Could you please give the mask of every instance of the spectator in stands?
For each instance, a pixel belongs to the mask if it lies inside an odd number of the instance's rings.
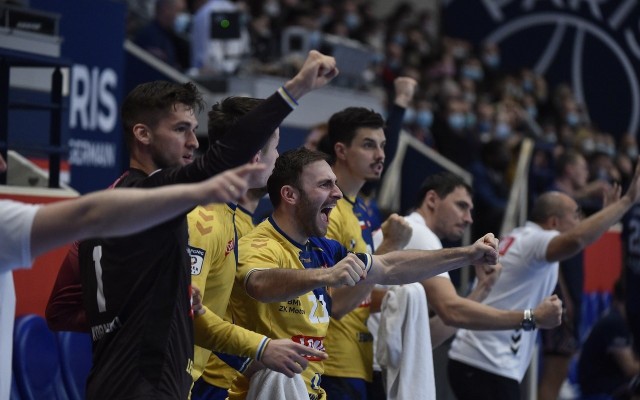
[[[262,169],[246,166],[222,174],[201,183],[189,185],[179,185],[151,190],[127,189],[98,192],[75,199],[62,201],[46,205],[28,205],[9,200],[0,200],[0,348],[2,355],[0,362],[0,398],[8,400],[11,386],[11,369],[15,297],[12,270],[31,267],[34,258],[68,242],[101,236],[123,236],[138,232],[182,215],[195,205],[235,200],[245,192],[250,175]],[[0,174],[6,170],[6,163],[0,154]]]
[[[155,4],[155,11],[154,18],[147,25],[143,27],[136,33],[133,41],[138,45],[172,67],[181,70],[186,70],[188,67],[188,57],[180,57],[184,52],[186,44],[182,38],[177,35],[174,29],[177,16],[186,10],[186,5],[185,0],[157,0]]]
[[[530,308],[552,293],[558,277],[558,261],[567,259],[598,239],[610,226],[619,221],[632,206],[640,201],[640,165],[638,165],[630,186],[626,193],[597,213],[582,221],[578,204],[566,194],[555,192],[545,193],[536,200],[528,223],[523,227],[517,228],[502,238],[500,249],[503,268],[501,277],[483,303],[498,308],[522,308],[526,310],[521,328],[510,332],[458,330],[449,353],[449,381],[458,400],[505,399],[519,399],[521,382],[532,358],[536,337],[532,332],[536,327],[536,317]]]
[[[423,351],[427,360],[431,360],[431,349],[438,346],[456,332],[457,328],[488,330],[510,329],[518,328],[522,322],[523,310],[502,310],[487,306],[480,303],[490,292],[500,273],[500,268],[475,267],[477,281],[472,292],[465,298],[458,295],[447,273],[422,281],[428,300],[428,304],[436,313],[436,317],[429,323],[421,321],[420,325],[427,328],[426,336],[431,340],[424,344],[424,349],[414,349],[417,352]],[[442,248],[441,240],[459,241],[472,222],[471,213],[473,209],[472,190],[462,179],[450,172],[443,172],[429,176],[420,188],[415,209],[410,215],[403,217],[412,227],[411,239],[404,249],[434,250]],[[562,310],[561,302],[553,296],[544,299],[535,309],[540,328],[550,328],[559,325]],[[436,399],[434,365],[428,363],[419,367],[419,379],[427,380],[431,393],[423,393],[424,398]],[[374,236],[374,242],[379,243],[384,234],[379,230]],[[370,328],[372,321],[377,326],[379,317],[373,314],[368,321]],[[411,371],[400,371],[400,373],[411,375]],[[399,390],[388,385],[386,390]],[[371,331],[376,337],[377,329]],[[429,325],[435,329],[430,330]]]
[[[614,284],[612,302],[610,308],[594,325],[588,335],[581,349],[578,365],[578,379],[582,400],[600,400],[613,399],[615,395],[620,395],[626,392],[631,379],[640,373],[640,362],[634,354],[632,347],[632,337],[626,320],[625,297],[624,283],[620,279]]]
[[[507,175],[507,170],[511,163],[512,156],[507,141],[495,139],[482,145],[480,159],[472,164],[469,169],[473,176],[473,184],[476,206],[480,212],[476,215],[474,227],[473,236],[479,235],[482,229],[492,229],[497,232],[500,230],[509,197],[509,186]]]
[[[448,158],[463,168],[468,169],[476,159],[480,145],[475,122],[472,118],[467,118],[470,112],[469,103],[458,97],[452,97],[444,100],[443,111],[434,121],[433,131],[436,148],[442,155]],[[467,149],[466,151],[460,151],[461,147]]]

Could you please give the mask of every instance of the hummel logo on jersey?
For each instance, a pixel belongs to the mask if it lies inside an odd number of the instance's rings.
[[[514,331],[514,332],[511,336],[511,344],[510,348],[513,354],[517,355],[520,345],[520,341],[522,337],[522,333],[520,329]]]

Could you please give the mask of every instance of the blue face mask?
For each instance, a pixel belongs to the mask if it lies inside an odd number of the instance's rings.
[[[422,110],[417,113],[416,118],[416,124],[421,127],[425,129],[427,129],[431,127],[433,122],[433,113],[429,110]]]
[[[527,107],[527,112],[529,115],[531,119],[533,119],[537,118],[538,112],[537,108],[534,106],[529,106],[531,107]]]
[[[495,135],[497,139],[506,139],[511,133],[511,128],[508,123],[501,122],[496,125],[495,134]]]
[[[500,58],[498,55],[494,54],[488,54],[483,57],[484,64],[492,68],[496,68],[499,67],[500,63]]]
[[[416,113],[414,109],[412,108],[407,108],[405,111],[403,118],[403,123],[405,124],[409,124],[413,123],[416,119]]]
[[[571,112],[566,115],[566,121],[569,126],[574,127],[580,122],[580,119],[577,113]]]
[[[534,84],[532,80],[528,79],[524,79],[522,83],[522,87],[525,92],[532,92],[534,88]]]
[[[627,156],[633,160],[634,162],[638,155],[638,149],[635,147],[629,147],[626,151]]]
[[[181,34],[186,34],[188,31],[190,26],[191,20],[191,15],[188,13],[180,13],[175,17],[174,22],[174,32]]]
[[[455,130],[456,131],[460,131],[465,128],[466,123],[466,119],[464,114],[462,113],[453,113],[448,116],[448,123],[451,129]]]
[[[345,17],[344,21],[347,26],[350,30],[354,30],[358,28],[360,25],[360,18],[357,14],[353,13],[348,13]]]
[[[462,70],[462,75],[465,77],[474,81],[479,81],[483,79],[484,75],[483,76],[483,72],[480,68],[474,67],[464,67]]]

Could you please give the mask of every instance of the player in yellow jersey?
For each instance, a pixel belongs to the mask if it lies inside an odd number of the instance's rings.
[[[375,283],[399,284],[417,281],[459,267],[475,263],[495,264],[497,260],[497,241],[492,234],[487,234],[471,246],[434,251],[395,251],[380,256],[363,253],[350,254],[345,247],[333,240],[325,238],[331,212],[342,195],[336,184],[336,178],[323,153],[301,148],[284,153],[279,157],[268,183],[268,190],[274,209],[272,216],[239,241],[239,261],[235,284],[245,290],[241,297],[233,299],[244,309],[244,317],[235,318],[237,324],[270,337],[286,338],[314,349],[325,350],[331,357],[331,348],[326,348],[324,341],[331,316],[339,317],[345,315],[365,298]],[[322,359],[309,357],[309,366],[301,373],[311,399],[327,398],[321,387],[321,378],[324,369]],[[240,376],[229,390],[230,399],[244,398],[250,383]]]
[[[206,208],[197,208],[190,214],[189,227],[189,250],[192,261],[192,279],[194,284],[200,288],[205,313],[194,320],[194,334],[197,342],[205,345],[195,347],[192,374],[195,383],[192,392],[192,399],[224,398],[226,393],[226,383],[232,373],[217,374],[213,371],[203,372],[211,355],[211,348],[223,353],[254,358],[270,368],[288,375],[299,372],[307,363],[301,356],[309,349],[285,340],[270,340],[267,336],[250,332],[222,319],[226,311],[233,284],[236,260],[235,246],[237,234],[235,230],[234,219],[235,204]],[[297,105],[295,97],[326,84],[337,72],[334,59],[311,51],[309,56],[298,75],[277,91],[290,107]],[[263,100],[243,97],[230,97],[213,106],[208,116],[208,130],[210,141],[219,142],[241,118],[263,104]],[[270,139],[251,161],[267,164],[266,172],[249,183],[251,188],[264,187],[278,153],[279,129],[274,125],[274,131]],[[228,358],[232,364],[238,359]],[[275,110],[261,110],[268,113]],[[315,356],[323,356],[315,352]]]
[[[333,115],[328,122],[328,138],[332,161],[332,168],[338,179],[338,185],[343,193],[343,198],[339,200],[330,220],[327,237],[337,240],[351,251],[366,251],[377,254],[383,254],[390,251],[403,249],[411,237],[411,226],[397,215],[393,215],[383,224],[385,241],[376,250],[372,237],[372,222],[366,204],[359,194],[365,183],[378,181],[383,173],[385,159],[386,133],[394,140],[399,134],[399,126],[387,126],[385,131],[385,122],[380,114],[368,109],[359,107],[350,107]],[[366,326],[372,302],[369,295],[356,309],[340,319],[332,320],[326,342],[332,349],[331,357],[325,363],[324,387],[331,399],[367,400],[373,376],[373,337]],[[398,78],[395,83],[396,95],[395,107],[390,111],[389,120],[393,119],[395,114],[403,115],[415,91],[416,81],[410,78]]]

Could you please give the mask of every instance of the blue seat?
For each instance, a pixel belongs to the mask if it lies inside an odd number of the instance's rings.
[[[90,334],[63,331],[57,333],[60,355],[60,362],[62,371],[62,375],[68,397],[71,400],[84,400],[85,396],[87,379],[92,363],[92,346]]]
[[[15,375],[16,374],[12,373],[12,382],[10,394],[10,400],[21,400],[20,394],[15,380]]]
[[[43,399],[56,400],[66,400],[67,398],[60,366],[58,346],[55,336],[48,328],[44,319],[37,315],[26,315],[16,319],[14,331],[13,372],[17,389],[22,400],[39,400]]]

